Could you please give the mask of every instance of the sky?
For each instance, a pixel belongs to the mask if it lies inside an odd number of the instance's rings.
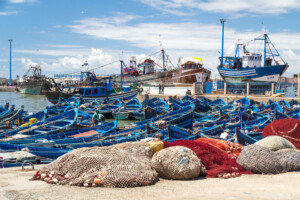
[[[229,55],[237,41],[245,42],[263,34],[264,30],[268,33],[271,40],[283,58],[290,66],[284,76],[290,76],[295,73],[299,73],[298,67],[300,63],[300,0],[209,0],[0,0],[0,77],[9,78],[9,43],[8,39],[12,39],[12,77],[23,76],[31,65],[40,64],[42,68],[42,73],[50,76],[61,73],[74,73],[82,70],[82,65],[86,60],[92,68],[97,68],[95,74],[105,74],[120,73],[120,65],[118,61],[122,58],[128,64],[130,57],[135,56],[140,61],[164,48],[172,63],[176,66],[179,57],[189,56],[202,58],[204,66],[212,71],[214,76],[218,76],[217,67],[219,61],[221,46],[222,28],[219,19],[226,19],[225,28],[225,53]],[[153,58],[157,60],[159,55],[154,54]]]

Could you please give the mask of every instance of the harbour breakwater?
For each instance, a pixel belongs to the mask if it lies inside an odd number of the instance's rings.
[[[0,86],[0,92],[15,92],[16,91],[16,87],[14,86]]]

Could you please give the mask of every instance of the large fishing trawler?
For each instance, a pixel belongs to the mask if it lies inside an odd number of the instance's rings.
[[[190,87],[196,82],[204,83],[203,85],[209,81],[210,77],[211,71],[203,67],[203,62],[201,58],[193,57],[180,57],[178,63],[180,67],[173,73],[172,81],[174,86],[183,87]]]
[[[124,66],[123,70],[123,76],[122,78],[124,83],[131,85],[131,84],[140,83],[138,84],[157,86],[161,84],[162,85],[172,85],[172,75],[176,70],[168,66],[168,57],[165,53],[164,49],[162,49],[159,56],[157,62],[153,59],[149,58],[144,59],[142,62],[138,63],[135,57],[131,57],[130,63],[128,67]],[[115,76],[112,81],[119,86],[121,82],[121,76]]]
[[[273,44],[270,40],[267,34],[265,33],[260,37],[254,39],[251,42],[263,41],[263,53],[258,53],[259,51],[250,52],[250,51],[246,49],[250,42],[244,43],[237,43],[234,56],[229,56],[223,57],[224,30],[224,21],[225,20],[221,21],[223,27],[222,36],[222,55],[220,59],[221,63],[218,67],[218,70],[223,79],[227,82],[231,83],[254,82],[277,82],[281,76],[288,68],[288,64],[282,59],[277,50]]]
[[[34,66],[30,66],[30,67],[27,72],[19,81],[20,88],[18,88],[20,91],[20,93],[37,95],[41,95],[43,94],[43,90],[48,90],[51,88],[51,84],[49,79],[44,75],[41,74],[42,70],[40,65],[36,65]]]

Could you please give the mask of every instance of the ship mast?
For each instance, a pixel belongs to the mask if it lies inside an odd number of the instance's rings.
[[[221,69],[223,66],[223,58],[224,44],[224,24],[226,21],[226,19],[220,19],[220,21],[222,25],[222,43],[221,58]]]

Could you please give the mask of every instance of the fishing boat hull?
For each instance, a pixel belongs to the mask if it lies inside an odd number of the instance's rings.
[[[95,100],[101,101],[106,100],[118,100],[116,99],[123,100],[129,100],[135,97],[141,92],[142,92],[142,89],[133,90],[133,91],[118,93],[109,95],[101,96],[82,96],[83,99],[88,101]],[[50,102],[54,104],[58,103],[59,99],[62,98],[67,99],[76,94],[72,93],[62,93],[58,91],[46,90],[48,91],[44,91],[44,93],[47,98]]]
[[[181,87],[192,87],[194,82],[202,82],[206,83],[210,78],[211,71],[204,68],[190,69],[184,70],[186,69],[178,68],[173,74],[172,78],[173,84],[174,86]]]
[[[26,94],[37,95],[44,95],[43,90],[47,90],[50,89],[50,83],[43,79],[34,79],[32,80],[30,79],[24,82],[23,81],[23,85],[20,89],[19,87],[20,93]]]
[[[218,70],[223,79],[227,82],[232,83],[254,82],[278,82],[279,79],[281,75],[285,72],[288,67],[287,63],[286,65],[277,65],[260,67],[248,68],[243,68],[239,70],[230,69],[226,68],[222,68],[218,67]]]
[[[172,85],[172,79],[173,73],[177,70],[170,70],[166,71],[163,71],[150,74],[141,75],[137,76],[124,75],[123,80],[123,82],[130,85],[135,83],[138,82],[142,83],[144,85],[158,86],[160,84],[168,85]],[[112,81],[117,85],[120,85],[121,81],[120,79],[121,79],[119,75],[118,77],[114,77]]]

